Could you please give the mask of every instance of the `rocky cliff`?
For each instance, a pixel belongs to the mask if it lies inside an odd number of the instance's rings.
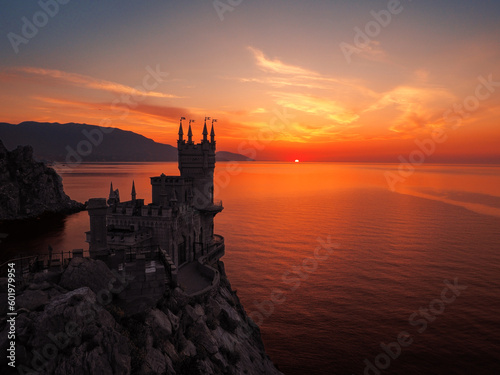
[[[48,167],[43,163],[34,160],[32,147],[28,146],[21,147],[9,152],[0,140],[0,220],[6,220],[21,219],[38,216],[45,213],[66,213],[75,212],[83,209],[83,205],[70,199],[63,191],[62,179],[53,169]]]
[[[75,257],[64,272],[39,273],[17,298],[16,337],[16,373],[59,374],[204,374],[281,374],[275,367],[265,352],[259,329],[247,315],[226,277],[222,263],[217,264],[222,275],[220,285],[206,296],[189,297],[178,287],[168,288],[156,305],[128,317],[124,312],[114,294],[130,281],[116,279],[103,262]],[[6,317],[0,324],[0,352],[6,353],[9,343],[7,336],[9,327]],[[5,362],[6,358],[2,354],[0,362]],[[1,311],[1,317],[6,316],[6,311]]]

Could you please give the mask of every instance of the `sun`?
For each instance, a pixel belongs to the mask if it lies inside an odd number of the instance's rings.
[[[295,159],[295,163],[299,163],[299,159]]]

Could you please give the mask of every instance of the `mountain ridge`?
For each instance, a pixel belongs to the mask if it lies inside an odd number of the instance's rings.
[[[36,157],[41,160],[56,162],[74,163],[87,162],[132,162],[177,161],[177,148],[167,144],[157,142],[140,134],[118,128],[108,128],[95,125],[75,123],[67,123],[26,121],[18,124],[12,124],[4,122],[0,122],[0,137],[7,149],[13,149],[20,145],[32,145]],[[219,151],[218,161],[250,161],[254,160],[241,155],[225,151]]]

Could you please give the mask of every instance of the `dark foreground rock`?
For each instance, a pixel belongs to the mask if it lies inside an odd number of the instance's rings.
[[[83,209],[84,205],[71,199],[64,193],[61,177],[51,168],[47,167],[44,163],[35,161],[33,157],[33,149],[29,146],[20,146],[9,152],[0,140],[0,220],[16,220],[29,218],[51,213],[73,213]]]
[[[26,287],[18,297],[19,302],[16,320],[16,370],[11,373],[34,374],[72,374],[76,375],[93,374],[204,374],[280,374],[266,354],[261,338],[259,329],[247,315],[236,294],[231,288],[223,269],[223,264],[219,263],[221,278],[220,285],[210,293],[195,297],[188,297],[178,288],[169,288],[153,307],[132,316],[126,316],[116,303],[116,294],[114,300],[102,297],[114,293],[114,286],[109,281],[110,272],[103,263],[77,258],[62,274],[57,284],[53,281],[34,282]],[[9,341],[7,337],[9,328],[7,317],[0,320],[0,352],[6,353]],[[96,291],[100,283],[96,278],[101,270],[103,274],[102,290]],[[5,362],[6,358],[2,354],[0,361],[2,368],[10,369]],[[82,275],[92,268],[87,285]],[[68,282],[74,276],[75,282]]]

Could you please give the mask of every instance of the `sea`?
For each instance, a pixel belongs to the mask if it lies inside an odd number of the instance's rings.
[[[216,165],[215,196],[223,202],[224,210],[215,217],[215,232],[225,237],[227,254],[222,258],[230,281],[248,313],[260,327],[267,353],[283,373],[288,375],[317,374],[500,374],[500,165],[421,165],[408,169],[396,164],[239,162],[221,162]],[[110,183],[119,190],[122,201],[129,199],[133,180],[139,197],[151,202],[150,176],[179,174],[176,163],[90,163],[66,168],[62,174],[65,191],[74,199],[84,202],[92,197],[108,197]],[[68,216],[32,221],[8,228],[8,237],[2,239],[1,261],[33,252],[46,252],[49,244],[55,252],[88,247],[83,233],[90,229],[87,211]]]

